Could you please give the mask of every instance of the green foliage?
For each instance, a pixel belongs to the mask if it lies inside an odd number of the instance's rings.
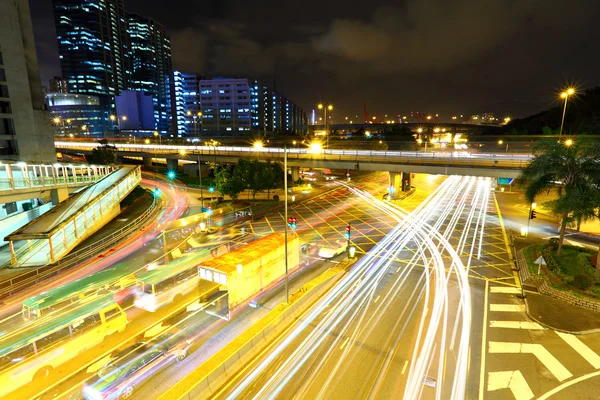
[[[586,290],[590,288],[593,284],[594,283],[592,279],[588,276],[584,274],[580,274],[573,277],[573,282],[572,280],[571,285],[577,288],[582,290]]]
[[[591,254],[590,254],[583,252],[578,252],[577,255],[577,265],[582,269],[588,268],[590,265],[591,267],[590,262]]]
[[[270,162],[265,162],[254,159],[239,159],[237,166],[217,166],[214,173],[215,177],[215,185],[218,191],[233,198],[237,198],[240,192],[247,189],[251,192],[254,198],[256,194],[267,191],[270,196],[270,190],[283,186],[283,169],[280,163]]]
[[[544,126],[543,128],[542,126],[542,133],[545,135],[553,135],[554,133],[552,128],[548,126]]]
[[[550,238],[549,241],[549,245],[553,251],[556,251],[558,248],[559,242],[559,238]]]
[[[106,165],[113,164],[116,159],[116,153],[117,149],[115,145],[110,145],[106,139],[102,139],[98,141],[99,145],[98,147],[92,150],[92,153],[89,158],[89,162],[95,164]]]
[[[134,203],[137,199],[149,193],[148,192],[147,190],[138,185],[120,202],[121,207],[125,207],[129,206]]]
[[[240,174],[234,174],[234,167],[230,165],[221,165],[216,167],[215,172],[215,182],[217,190],[221,193],[229,196],[233,199],[237,199],[240,192],[244,190],[245,186],[245,183],[240,176]]]

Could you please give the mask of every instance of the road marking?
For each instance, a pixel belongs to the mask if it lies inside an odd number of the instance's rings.
[[[266,216],[264,218],[272,232],[275,232],[271,224]]]
[[[406,360],[402,370],[401,372],[402,376],[405,372],[407,368],[408,364],[408,360]]]
[[[538,330],[542,330],[546,329],[537,323],[529,321],[490,321],[490,328],[498,328],[517,329]]]
[[[578,383],[595,377],[600,375],[600,371],[596,371],[580,377],[574,379],[564,383],[561,385],[545,393],[545,394],[538,398],[538,400],[545,400],[565,389]]]
[[[347,337],[344,341],[340,348],[341,349],[343,349],[349,340],[349,337]]]
[[[496,196],[493,194],[495,206],[497,211],[498,219],[500,223],[501,230],[503,235],[506,252],[507,255],[511,256],[511,251],[509,247],[508,240],[500,209]],[[516,287],[521,288],[520,280],[515,270],[511,270],[514,278]],[[510,261],[509,264],[510,267]],[[512,265],[511,268],[512,269]]]
[[[516,287],[504,286],[491,286],[490,288],[490,292],[493,293],[514,294],[520,294],[521,290],[520,289]]]
[[[480,371],[479,394],[479,400],[483,400],[484,387],[485,375],[485,360],[486,354],[487,332],[488,304],[489,281],[485,281],[484,307],[483,324],[482,335],[481,356]]]
[[[379,294],[374,301],[374,303],[377,303],[378,299],[379,301],[380,296]]]
[[[540,362],[561,382],[573,376],[545,347],[539,344],[506,342],[495,342],[489,341],[489,353],[510,353],[515,354],[519,353],[528,354],[532,354],[537,357]]]
[[[556,331],[556,334],[559,336],[569,345],[576,351],[587,361],[596,369],[600,369],[600,356],[592,350],[579,339],[575,336],[571,334],[568,334]]]
[[[490,311],[499,312],[525,312],[525,306],[523,305],[509,304],[490,304]]]
[[[510,389],[513,395],[516,400],[527,400],[532,399],[534,395],[524,377],[520,371],[516,370],[517,371],[508,371],[492,372],[488,373],[488,384],[487,391],[494,391],[502,389]]]

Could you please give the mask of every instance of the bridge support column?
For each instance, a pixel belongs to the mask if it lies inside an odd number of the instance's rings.
[[[143,166],[147,168],[148,168],[152,167],[152,157],[143,157]]]
[[[389,186],[388,191],[389,195],[388,198],[391,199],[396,199],[398,196],[398,194],[401,190],[401,173],[395,172],[389,172]]]
[[[295,182],[299,180],[300,178],[300,168],[298,167],[292,167],[290,168],[291,172],[292,182]]]
[[[167,170],[172,171],[176,171],[178,166],[178,159],[166,159],[167,163]]]
[[[411,173],[403,172],[402,175],[402,191],[405,192],[409,191],[411,190],[412,178]]]
[[[66,187],[60,187],[51,190],[51,200],[53,205],[55,206],[68,198],[68,188]]]

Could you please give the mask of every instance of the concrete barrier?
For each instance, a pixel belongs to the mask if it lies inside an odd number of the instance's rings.
[[[289,305],[281,304],[276,307],[255,324],[235,339],[159,397],[159,400],[177,400],[182,399],[189,400],[204,399],[212,396],[230,379],[234,376],[270,343],[287,328],[309,307],[331,288],[345,273],[344,269],[338,268],[333,268],[309,282],[291,296],[293,302]]]

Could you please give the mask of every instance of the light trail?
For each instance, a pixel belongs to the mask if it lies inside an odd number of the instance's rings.
[[[253,382],[264,372],[270,379],[255,393],[254,398],[272,398],[278,395],[291,380],[306,364],[311,356],[318,359],[318,365],[310,364],[309,376],[302,376],[300,387],[295,390],[296,396],[303,397],[329,360],[337,360],[316,398],[323,398],[336,376],[351,365],[353,343],[371,333],[389,307],[390,300],[405,287],[408,274],[419,268],[416,260],[423,261],[422,276],[410,295],[412,310],[406,303],[391,333],[400,329],[393,344],[391,336],[381,348],[386,348],[384,360],[375,372],[375,378],[369,390],[369,397],[374,398],[381,387],[399,346],[408,323],[417,309],[415,298],[424,298],[424,311],[420,319],[418,335],[404,393],[404,398],[411,399],[420,397],[425,379],[431,368],[435,368],[438,379],[435,398],[463,398],[468,364],[468,347],[470,336],[470,292],[468,282],[468,270],[449,241],[459,222],[464,209],[469,207],[459,246],[464,251],[471,236],[468,264],[478,238],[480,248],[483,235],[485,212],[489,195],[489,181],[451,177],[435,190],[433,194],[410,215],[397,207],[379,200],[364,192],[348,187],[357,196],[397,219],[400,223],[363,258],[353,268],[270,353],[267,357],[228,394],[228,398],[235,398],[251,388]],[[400,252],[407,250],[409,243],[417,244],[416,250],[400,274],[392,282],[389,289],[371,310],[368,305],[373,303],[373,297],[378,286]],[[451,340],[447,339],[449,320],[449,282],[453,276],[458,284],[459,300],[458,309]],[[450,389],[443,390],[447,353],[452,350],[456,335],[459,339],[455,369]],[[311,325],[312,330],[295,349],[288,348]],[[276,369],[271,365],[284,351],[291,352]],[[446,269],[441,253],[450,256],[451,266]],[[343,355],[332,355],[344,339]],[[332,337],[325,350],[320,350],[328,336]],[[438,231],[450,219],[443,234]],[[459,323],[462,327],[457,335]]]

